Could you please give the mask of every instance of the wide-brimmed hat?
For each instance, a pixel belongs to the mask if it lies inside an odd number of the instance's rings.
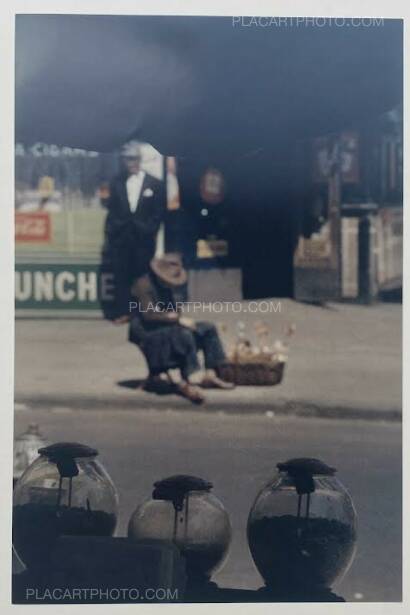
[[[169,253],[157,258],[153,258],[150,263],[150,267],[153,272],[161,282],[170,287],[178,287],[184,285],[187,281],[187,273],[183,266],[181,256],[178,254]]]

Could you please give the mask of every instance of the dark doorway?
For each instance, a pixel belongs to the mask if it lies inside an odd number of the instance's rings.
[[[284,165],[284,160],[277,161],[265,153],[244,159],[237,166],[232,183],[230,215],[230,231],[233,256],[242,270],[243,288],[244,299],[254,299],[266,297],[291,297],[293,293],[293,255],[295,239],[295,200],[294,193],[295,181],[289,163]]]
[[[295,243],[295,181],[288,155],[278,161],[268,154],[258,152],[235,159],[223,159],[179,160],[178,173],[182,204],[185,214],[184,251],[190,267],[238,267],[242,270],[243,296],[246,300],[267,297],[293,297],[293,254]],[[200,192],[201,180],[209,169],[217,170],[223,178],[223,197],[220,203],[211,205],[204,202]],[[221,258],[200,260],[195,253],[195,246],[198,239],[216,239],[227,240],[228,254]]]

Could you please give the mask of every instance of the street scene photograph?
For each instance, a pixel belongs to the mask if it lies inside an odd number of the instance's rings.
[[[382,17],[313,17],[60,14],[16,14],[15,20],[14,220],[15,274],[14,433],[12,503],[12,601],[14,605],[262,603],[362,603],[402,603],[402,298],[403,276],[403,20]]]

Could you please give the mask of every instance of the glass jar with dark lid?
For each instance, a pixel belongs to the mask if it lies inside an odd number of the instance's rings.
[[[317,459],[297,458],[277,465],[278,472],[259,493],[250,511],[247,529],[249,547],[256,566],[268,587],[295,590],[305,587],[330,587],[345,574],[354,557],[356,541],[356,513],[349,493],[335,476],[336,470]]]
[[[216,571],[220,570],[226,560],[231,539],[231,526],[228,514],[219,499],[211,492],[212,484],[200,478],[186,475],[175,475],[154,483],[153,497],[139,505],[129,520],[128,535],[132,540],[156,540],[175,543],[186,560],[186,571],[189,580],[208,580]]]
[[[39,457],[27,469],[16,484],[13,500],[13,545],[23,562],[29,567],[43,562],[56,538],[62,535],[82,535],[109,536],[113,534],[116,526],[118,513],[118,497],[114,484],[102,464],[96,459],[98,451],[86,445],[75,443],[60,442],[38,449]]]

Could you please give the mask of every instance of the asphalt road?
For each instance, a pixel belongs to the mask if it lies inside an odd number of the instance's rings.
[[[338,469],[338,476],[350,491],[355,503],[359,522],[359,540],[356,558],[350,570],[335,591],[351,601],[401,601],[401,427],[399,423],[271,416],[246,414],[236,415],[202,411],[142,410],[127,411],[94,409],[86,411],[57,407],[46,410],[17,410],[15,415],[16,435],[22,432],[31,421],[36,421],[50,441],[75,440],[96,446],[119,491],[121,513],[117,534],[124,535],[129,517],[136,505],[150,495],[153,481],[176,473],[196,474],[212,481],[215,494],[221,498],[231,515],[234,533],[230,557],[224,568],[214,579],[220,586],[255,589],[262,585],[247,548],[245,531],[248,512],[258,490],[270,477],[277,462],[296,456],[312,456],[320,458]]]

